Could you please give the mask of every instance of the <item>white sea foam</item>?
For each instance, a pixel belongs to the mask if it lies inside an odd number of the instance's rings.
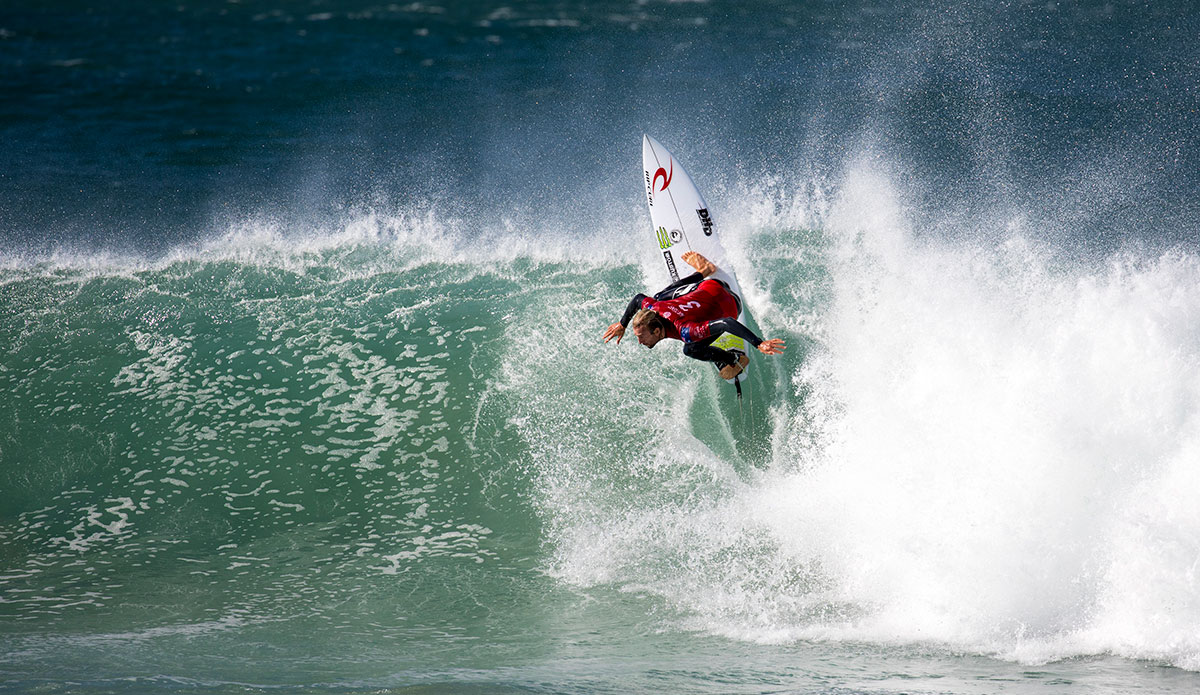
[[[758,476],[703,489],[689,504],[663,505],[657,493],[626,495],[604,515],[560,506],[559,573],[574,582],[611,582],[661,595],[678,608],[688,626],[749,640],[835,639],[944,644],[1029,662],[1108,652],[1200,669],[1200,504],[1200,257],[1186,249],[1151,257],[1118,252],[1103,260],[1076,259],[1027,239],[1016,221],[989,234],[933,239],[917,234],[888,179],[862,167],[850,171],[832,199],[747,210],[733,244],[755,244],[798,223],[821,225],[829,298],[819,311],[787,300],[791,290],[761,266],[748,284],[751,307],[767,327],[802,332],[820,344],[790,378],[795,397],[777,406],[774,463]],[[613,491],[548,468],[557,488],[584,485],[600,496]],[[653,457],[676,445],[661,438]],[[577,506],[581,493],[557,495]]]
[[[788,422],[789,431],[807,430],[818,412],[826,438],[814,458],[794,460],[786,448],[779,452],[780,468],[801,464],[802,472],[785,474],[760,488],[775,511],[763,517],[785,549],[794,542],[817,556],[846,597],[872,608],[850,631],[881,638],[936,640],[976,646],[1019,658],[1039,659],[1102,650],[1193,664],[1200,649],[1200,601],[1178,589],[1193,583],[1200,550],[1200,514],[1194,513],[1196,448],[1200,437],[1200,257],[1182,252],[1149,259],[1118,256],[1098,265],[1075,264],[1012,235],[993,246],[916,240],[884,180],[852,175],[826,223],[839,257],[834,262],[835,299],[825,326],[827,349],[793,379],[815,402]],[[807,527],[812,537],[796,539],[794,527]]]

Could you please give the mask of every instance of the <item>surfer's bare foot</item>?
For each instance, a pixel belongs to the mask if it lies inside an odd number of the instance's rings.
[[[737,352],[737,363],[731,364],[724,367],[719,370],[720,377],[723,379],[731,379],[742,373],[749,362],[749,357],[743,353]]]
[[[681,259],[690,265],[704,277],[709,277],[717,271],[717,267],[706,258],[697,252],[689,251],[681,255]]]

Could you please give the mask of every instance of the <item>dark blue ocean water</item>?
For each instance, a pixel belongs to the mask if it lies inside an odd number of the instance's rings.
[[[0,689],[22,692],[405,692],[1192,693],[1200,686],[1200,346],[1200,12],[1189,2],[355,2],[0,1]],[[601,344],[600,336],[633,293],[659,283],[639,167],[643,132],[669,146],[705,192],[759,328],[790,343],[786,355],[756,364],[745,402],[678,352]]]
[[[624,180],[643,130],[689,144],[692,167],[725,180],[835,174],[853,157],[880,156],[939,210],[954,205],[968,213],[999,205],[1037,210],[1084,235],[1187,238],[1195,230],[1197,18],[1190,3],[1128,2],[960,4],[632,2],[391,4],[346,2],[11,2],[3,7],[0,193],[4,237],[20,246],[81,240],[162,248],[221,230],[230,220],[270,213],[299,223],[355,205],[430,200],[481,214],[538,216],[577,197],[584,208],[552,219],[582,233],[602,224],[612,200],[634,207],[637,197]]]

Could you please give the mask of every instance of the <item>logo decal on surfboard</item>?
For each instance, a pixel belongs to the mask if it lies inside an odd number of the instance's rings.
[[[672,240],[673,235],[668,232],[665,227],[659,227],[657,230],[658,241],[661,249],[667,249],[672,245],[673,239]]]
[[[670,185],[673,174],[673,159],[669,160],[670,171],[667,170],[661,167],[655,172],[652,182],[652,191],[656,188],[660,175],[663,179],[663,183],[661,187],[657,187],[657,191],[661,192],[667,189]]]
[[[708,211],[706,208],[697,209],[697,214],[701,224],[703,232],[705,236],[712,236],[713,232],[713,223]]]
[[[673,282],[679,279],[678,272],[673,259],[672,253],[667,249],[662,252],[671,277]]]

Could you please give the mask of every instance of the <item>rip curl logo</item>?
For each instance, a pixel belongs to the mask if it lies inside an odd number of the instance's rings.
[[[666,190],[670,185],[673,175],[673,159],[669,160],[670,171],[661,167],[654,174],[652,181],[652,191],[656,190],[659,192]],[[663,180],[661,187],[657,186],[660,176]]]

